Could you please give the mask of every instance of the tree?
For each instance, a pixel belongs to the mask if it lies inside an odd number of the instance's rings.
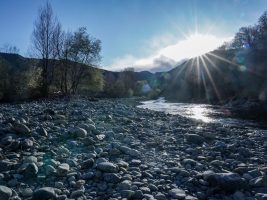
[[[244,27],[240,28],[238,33],[236,33],[236,34],[233,41],[232,46],[235,48],[255,48],[256,46],[258,35],[258,30],[257,26],[250,26],[248,27]]]
[[[53,75],[52,63],[49,62],[54,59],[55,59],[58,54],[58,49],[60,44],[61,30],[61,26],[57,19],[54,15],[51,5],[47,2],[44,6],[40,8],[38,17],[34,24],[34,28],[32,41],[34,49],[38,57],[41,58],[42,75],[42,79],[41,83],[42,93],[44,96],[48,96],[49,90],[49,86],[51,83]]]
[[[18,54],[19,53],[19,49],[15,46],[9,44],[5,44],[1,49],[0,47],[0,51],[6,53]]]
[[[66,94],[75,94],[80,84],[82,83],[83,79],[88,78],[88,66],[95,66],[96,63],[100,61],[101,41],[97,39],[91,37],[87,32],[86,28],[82,27],[73,33],[65,33],[63,39],[62,47],[62,51],[60,54],[61,64],[59,68],[59,72],[60,78],[59,83],[61,91]]]
[[[267,49],[267,12],[266,10],[260,18],[259,18],[258,22],[259,38],[259,45],[258,45],[260,49]]]

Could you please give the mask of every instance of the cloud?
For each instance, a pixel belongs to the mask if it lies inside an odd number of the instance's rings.
[[[158,37],[160,38],[153,38],[150,42],[146,44],[144,48],[151,51],[154,50],[156,51],[150,55],[142,58],[136,57],[130,54],[117,58],[115,58],[110,66],[106,67],[106,69],[117,71],[119,71],[127,67],[134,67],[136,71],[142,71],[146,70],[154,72],[157,71],[167,71],[173,67],[182,60],[194,57],[199,56],[215,49],[222,45],[224,41],[228,41],[230,38],[220,38],[213,35],[207,34],[195,34],[181,40],[174,42],[174,37],[169,35]]]

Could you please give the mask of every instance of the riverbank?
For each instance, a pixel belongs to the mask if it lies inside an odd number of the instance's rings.
[[[267,131],[245,127],[231,127],[218,124],[209,124],[179,116],[175,116],[136,107],[136,100],[119,99],[91,101],[81,99],[61,100],[48,100],[19,104],[0,104],[0,200],[14,199],[84,199],[166,199],[264,199],[267,195],[267,155]]]

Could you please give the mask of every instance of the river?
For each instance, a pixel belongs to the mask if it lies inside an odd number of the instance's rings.
[[[256,121],[250,120],[246,120],[238,118],[231,117],[231,111],[222,107],[208,104],[181,103],[171,103],[166,101],[164,97],[161,97],[156,100],[141,101],[141,105],[138,105],[139,108],[149,109],[151,110],[163,112],[174,115],[180,115],[184,117],[190,118],[204,123],[220,123],[226,126],[249,127],[259,127],[261,128],[266,127],[262,124]]]

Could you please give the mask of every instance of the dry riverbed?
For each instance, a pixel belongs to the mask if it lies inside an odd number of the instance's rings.
[[[240,127],[227,126],[220,124],[207,124],[182,117],[169,115],[159,112],[136,108],[136,104],[124,99],[91,101],[84,99],[74,99],[70,101],[61,99],[17,104],[0,104],[0,200],[8,200],[29,199],[35,200],[94,199],[184,199],[188,200],[201,199],[249,200],[258,199],[267,199],[267,131]]]

